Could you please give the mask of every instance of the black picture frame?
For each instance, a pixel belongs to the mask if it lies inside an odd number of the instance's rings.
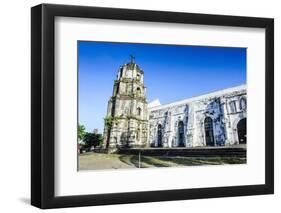
[[[46,4],[42,4],[31,8],[31,124],[31,204],[42,209],[52,208],[84,206],[114,204],[148,202],[178,200],[189,199],[255,195],[274,193],[274,20],[270,18],[263,18],[217,15],[140,10],[106,8],[98,7],[74,6]],[[264,28],[266,33],[265,63],[265,89],[266,99],[265,113],[266,117],[265,132],[265,184],[260,185],[230,186],[209,188],[187,189],[122,193],[103,194],[71,196],[64,196],[56,197],[54,194],[55,185],[54,156],[55,109],[54,66],[54,21],[57,16],[70,17],[93,18],[108,19],[171,23],[245,27],[258,28]]]

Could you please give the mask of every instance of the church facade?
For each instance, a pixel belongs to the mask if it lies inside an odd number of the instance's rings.
[[[125,64],[119,68],[117,76],[114,83],[112,96],[108,102],[107,114],[105,119],[104,138],[104,148],[115,150],[125,148],[143,148],[162,147],[166,148],[185,147],[227,146],[238,144],[246,144],[247,140],[246,130],[247,106],[247,96],[246,85],[242,85],[179,101],[163,105],[157,100],[148,104],[146,98],[146,88],[144,84],[144,72],[132,59],[129,63]]]

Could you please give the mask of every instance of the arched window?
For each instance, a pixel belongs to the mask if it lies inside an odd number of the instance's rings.
[[[211,117],[206,117],[204,121],[205,137],[206,146],[213,146],[215,145],[214,142],[213,124],[213,121]]]
[[[243,97],[240,99],[239,106],[240,110],[246,110],[247,106],[246,99],[247,98]]]
[[[184,147],[184,125],[183,121],[179,121],[178,126],[178,146],[180,147]]]
[[[140,81],[141,79],[140,73],[139,75],[138,73],[136,77],[137,81]]]
[[[162,126],[163,125],[159,124],[157,130],[157,145],[158,147],[162,147],[163,146],[162,143]]]
[[[138,97],[141,93],[141,91],[140,87],[137,87],[136,92],[136,93]]]
[[[140,116],[141,116],[142,111],[140,107],[138,107],[137,110],[137,115]]]

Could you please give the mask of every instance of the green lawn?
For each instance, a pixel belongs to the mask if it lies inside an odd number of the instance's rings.
[[[179,157],[157,156],[141,156],[139,161],[139,155],[129,155],[113,154],[91,153],[85,153],[79,155],[79,170],[105,169],[135,168],[165,167],[188,166],[212,165],[235,164],[246,164],[246,157]]]

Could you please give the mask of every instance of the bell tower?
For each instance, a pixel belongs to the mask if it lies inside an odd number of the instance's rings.
[[[104,141],[105,148],[112,150],[123,148],[143,147],[147,146],[148,117],[147,111],[146,88],[144,85],[144,72],[135,62],[135,58],[132,54],[130,62],[123,65],[119,68],[113,88],[113,93],[108,102],[107,114],[105,118]]]

